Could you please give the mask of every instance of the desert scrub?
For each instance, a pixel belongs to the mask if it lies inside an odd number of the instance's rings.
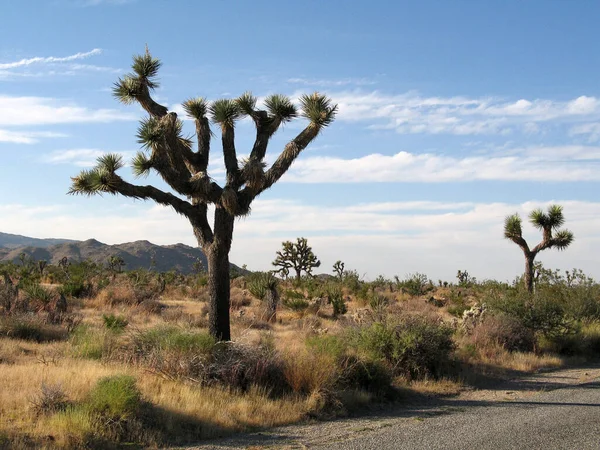
[[[86,324],[80,324],[74,330],[71,337],[72,351],[75,357],[97,360],[110,357],[112,353],[116,349],[117,339],[116,334],[110,330],[106,329],[98,329]]]
[[[47,342],[63,340],[68,337],[68,333],[66,329],[58,325],[50,324],[46,323],[42,318],[32,314],[16,314],[0,317],[0,336],[3,336],[14,339],[19,339],[41,343],[42,342]]]
[[[64,446],[77,448],[86,447],[104,448],[113,446],[115,442],[140,442],[144,440],[143,424],[141,414],[143,404],[140,391],[137,387],[135,378],[127,375],[113,375],[99,379],[87,396],[82,402],[71,405],[50,418],[50,425],[65,439]]]
[[[105,328],[111,331],[118,333],[123,332],[129,323],[125,317],[121,316],[117,316],[113,314],[103,314],[102,317]]]
[[[421,379],[429,376],[440,377],[450,362],[452,353],[455,347],[452,337],[452,329],[432,320],[419,317],[406,317],[401,319],[396,323],[390,323],[376,322],[370,325],[351,332],[351,339],[359,353],[372,360],[385,362],[393,373],[403,376],[409,379]]]

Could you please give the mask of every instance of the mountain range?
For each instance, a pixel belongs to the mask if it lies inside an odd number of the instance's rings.
[[[63,239],[40,239],[0,232],[0,261],[9,261],[18,262],[21,254],[25,254],[37,260],[45,260],[52,264],[57,264],[62,258],[67,257],[69,261],[76,262],[88,260],[98,263],[106,263],[111,256],[120,256],[125,263],[124,269],[129,270],[141,268],[150,268],[154,264],[154,270],[161,271],[176,270],[187,275],[193,271],[193,264],[200,260],[207,268],[206,258],[201,249],[182,244],[166,245],[162,246],[153,244],[144,240],[114,245],[105,244],[93,239],[82,241]],[[232,264],[232,268],[242,270],[238,267]]]

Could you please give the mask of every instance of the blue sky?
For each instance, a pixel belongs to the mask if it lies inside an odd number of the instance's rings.
[[[547,251],[539,256],[548,267],[579,268],[600,278],[600,204],[596,195],[600,176],[600,112],[598,32],[599,3],[590,1],[550,1],[274,2],[260,1],[218,2],[127,0],[21,0],[0,3],[0,150],[4,167],[0,179],[0,231],[40,237],[95,238],[111,244],[145,238],[158,244],[195,243],[188,223],[166,208],[118,197],[78,198],[65,195],[72,177],[105,152],[119,152],[129,158],[138,148],[134,132],[143,113],[139,107],[119,105],[110,95],[111,84],[128,71],[132,54],[144,52],[145,44],[163,63],[156,99],[178,113],[182,101],[192,96],[235,97],[250,89],[258,97],[280,92],[294,98],[312,91],[326,92],[339,106],[339,117],[300,157],[282,180],[255,202],[252,215],[237,222],[231,259],[252,269],[267,269],[282,241],[306,235],[327,271],[338,258],[367,277],[424,272],[431,277],[452,280],[459,268],[479,278],[512,279],[523,267],[521,250],[501,237],[503,217],[516,211],[525,216],[532,208],[555,202],[564,205],[568,227],[575,233],[576,241],[565,253]],[[300,120],[288,125],[273,138],[267,158],[270,162],[303,126]],[[250,123],[238,124],[238,153],[247,153],[253,141]],[[223,166],[213,149],[212,176],[219,179]],[[532,243],[540,237],[528,226],[524,236]],[[153,176],[146,181],[163,185]]]

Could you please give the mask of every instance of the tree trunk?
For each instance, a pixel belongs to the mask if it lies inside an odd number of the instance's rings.
[[[220,341],[228,341],[231,339],[230,330],[230,288],[229,265],[228,252],[219,252],[212,249],[206,253],[208,265],[209,315],[209,331],[212,336]]]
[[[207,258],[208,268],[209,312],[209,334],[219,341],[227,341],[231,340],[230,327],[230,275],[229,254],[231,247],[235,218],[221,207],[215,208],[214,235],[210,242],[203,241],[201,230],[194,227],[194,232]]]
[[[296,271],[296,280],[299,282],[301,279],[301,269],[295,269]]]
[[[525,281],[526,287],[529,293],[533,293],[534,288],[533,284],[534,274],[534,264],[535,254],[526,254],[525,257],[526,261],[525,268]]]
[[[276,315],[277,307],[279,300],[279,294],[276,287],[268,290],[264,299],[265,305],[265,315],[264,319],[269,322],[274,323],[276,322]]]

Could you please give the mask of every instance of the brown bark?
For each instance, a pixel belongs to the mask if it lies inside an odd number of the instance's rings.
[[[529,293],[533,293],[534,288],[533,284],[534,278],[534,265],[535,253],[527,253],[525,256],[526,263],[525,266],[525,281],[526,287]]]
[[[208,269],[209,311],[209,331],[212,336],[220,341],[227,341],[231,340],[230,327],[230,291],[229,264],[228,253],[216,251],[211,251],[207,253]]]
[[[230,301],[229,254],[231,246],[234,224],[234,217],[218,206],[215,210],[214,235],[211,243],[199,240],[207,257],[208,267],[209,313],[209,333],[219,341],[227,341],[231,340],[230,325]]]

